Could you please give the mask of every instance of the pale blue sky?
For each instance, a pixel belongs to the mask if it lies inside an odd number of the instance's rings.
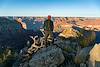
[[[63,16],[80,17],[78,16],[83,17],[100,17],[100,0],[0,0],[0,16],[47,16],[48,14],[54,16]]]

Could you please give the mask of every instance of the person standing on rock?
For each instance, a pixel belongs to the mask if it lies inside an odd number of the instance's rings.
[[[53,31],[54,27],[53,22],[51,19],[51,17],[52,16],[48,15],[48,19],[44,21],[44,27],[43,25],[45,35],[44,36],[45,44],[47,44],[47,42],[48,36],[53,43]]]

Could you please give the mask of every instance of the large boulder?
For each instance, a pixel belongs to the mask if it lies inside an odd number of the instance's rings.
[[[62,50],[59,48],[55,46],[50,46],[46,48],[43,48],[40,50],[34,55],[33,56],[31,60],[29,62],[29,66],[32,67],[56,67],[63,63],[65,59],[62,53]]]
[[[100,67],[100,44],[95,44],[95,45],[90,52],[89,67]]]

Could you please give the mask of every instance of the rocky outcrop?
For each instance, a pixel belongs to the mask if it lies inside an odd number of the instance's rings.
[[[93,45],[95,41],[96,37],[96,33],[94,31],[88,30],[88,31],[77,27],[74,27],[67,29],[60,33],[59,36],[62,37],[69,39],[72,38],[72,39],[76,39],[78,43],[79,43],[81,47],[86,47],[90,45]]]
[[[70,28],[63,31],[63,32],[59,34],[59,36],[67,38],[75,38],[80,36],[82,34],[80,32],[72,28]]]
[[[50,46],[46,48],[43,48],[34,55],[33,56],[31,60],[29,62],[30,67],[56,67],[64,62],[64,58],[65,59],[62,53],[62,50],[59,48],[55,46]]]
[[[90,52],[89,67],[100,67],[100,44],[95,44],[95,45]],[[97,64],[97,65],[96,66],[96,64]]]

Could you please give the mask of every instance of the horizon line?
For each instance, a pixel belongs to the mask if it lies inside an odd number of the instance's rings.
[[[0,15],[0,17],[8,17],[6,16],[15,17],[20,17],[24,16],[27,17],[47,17],[49,15]],[[55,15],[57,16],[50,15],[53,17],[85,17],[96,18],[100,18],[100,16],[61,16]]]

